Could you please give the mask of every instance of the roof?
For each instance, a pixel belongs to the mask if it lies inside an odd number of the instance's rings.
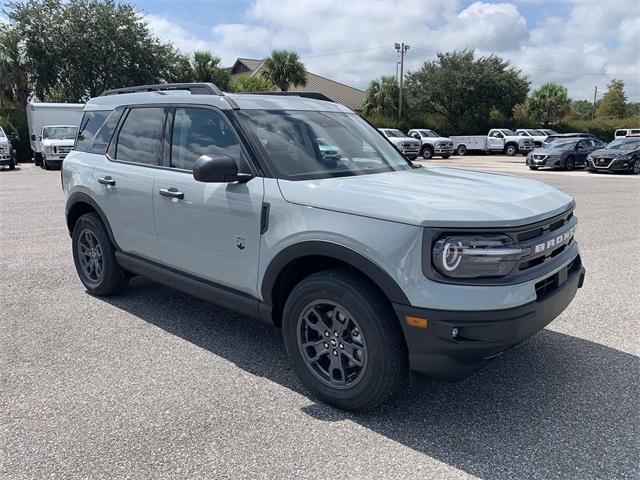
[[[89,100],[86,105],[85,110],[91,111],[104,110],[111,110],[122,105],[178,104],[211,105],[223,110],[230,110],[236,106],[244,110],[257,109],[339,112],[349,113],[350,110],[339,104],[331,102],[288,95],[265,95],[245,93],[226,93],[222,95],[207,94],[209,95],[193,94],[187,90],[171,90],[167,91],[159,91],[127,93],[95,97]]]
[[[356,88],[334,80],[306,71],[307,81],[307,85],[291,87],[289,91],[294,92],[315,92],[323,94],[335,102],[340,103],[355,111],[361,111],[366,97],[366,92]],[[238,58],[230,69],[231,78],[238,78],[244,75],[251,76],[255,76],[262,73],[264,60],[242,58]]]

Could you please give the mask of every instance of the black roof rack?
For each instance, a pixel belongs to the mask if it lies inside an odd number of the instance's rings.
[[[262,91],[260,92],[237,92],[237,94],[243,94],[266,95],[289,96],[295,96],[320,100],[336,103],[335,101],[325,95],[321,93],[315,92],[303,92],[281,91]]]
[[[165,84],[145,85],[128,87],[109,90],[104,91],[100,96],[105,96],[130,93],[159,91],[182,90],[189,90],[192,94],[211,95],[223,95],[223,93],[217,86],[212,83],[167,83]]]

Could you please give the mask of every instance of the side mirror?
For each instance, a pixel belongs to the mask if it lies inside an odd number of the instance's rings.
[[[36,136],[35,134],[31,134],[30,139],[31,137],[31,141],[36,141]]]
[[[195,163],[193,167],[193,175],[194,179],[201,182],[214,183],[223,183],[238,182],[243,183],[252,179],[254,175],[243,173],[239,173],[235,162],[231,157],[224,155],[202,155]]]

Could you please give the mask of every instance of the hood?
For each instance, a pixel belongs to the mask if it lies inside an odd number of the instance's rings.
[[[75,139],[64,139],[60,140],[52,139],[43,139],[42,141],[42,145],[45,146],[73,146],[75,142]]]
[[[2,138],[0,138],[0,144],[7,144],[9,143],[8,138],[4,137]]]
[[[541,182],[518,177],[443,167],[424,167],[418,169],[357,176],[301,181],[278,180],[283,197],[291,203],[420,226],[442,226],[447,227],[486,226],[507,227],[525,225],[562,213],[573,205],[573,198],[558,190]]]
[[[608,149],[599,149],[589,154],[593,157],[601,157],[599,156],[610,158],[625,155],[632,154],[635,150],[631,150],[615,149],[612,148]]]
[[[537,148],[531,153],[534,155],[561,155],[567,152],[567,150],[565,149],[553,148]]]
[[[410,137],[386,137],[393,143],[402,143],[407,142],[416,143],[420,143],[417,139]]]

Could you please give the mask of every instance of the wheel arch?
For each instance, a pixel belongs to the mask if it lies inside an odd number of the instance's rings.
[[[70,236],[71,235],[76,222],[81,216],[87,213],[94,212],[98,214],[107,231],[109,238],[115,247],[118,248],[113,232],[105,214],[94,199],[89,195],[83,192],[75,192],[68,199],[66,207],[66,221]]]
[[[335,268],[348,268],[360,274],[374,285],[390,302],[408,305],[410,302],[396,281],[381,267],[365,256],[343,245],[322,241],[305,241],[287,247],[273,258],[266,270],[261,285],[261,292],[264,303],[271,306],[271,316],[274,324],[280,324],[282,309],[291,290],[300,280],[313,273],[324,270]]]

